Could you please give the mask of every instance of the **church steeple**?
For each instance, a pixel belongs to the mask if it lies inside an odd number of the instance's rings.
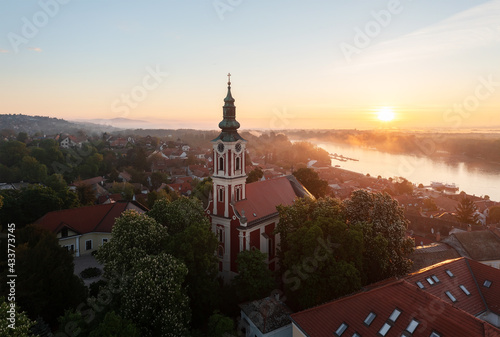
[[[225,103],[223,107],[223,120],[219,123],[219,127],[222,131],[221,133],[215,140],[219,139],[223,141],[233,142],[243,138],[238,134],[237,130],[240,126],[240,123],[235,119],[236,112],[236,108],[234,104],[235,101],[231,93],[231,85],[230,78],[231,74],[229,72],[228,77],[228,89],[227,94],[224,100]]]

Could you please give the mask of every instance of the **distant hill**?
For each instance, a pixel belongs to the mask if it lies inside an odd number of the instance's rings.
[[[123,118],[119,117],[120,118],[104,119],[78,119],[74,122],[85,123],[89,123],[101,125],[106,126],[110,126],[118,128],[145,128],[150,127],[155,125],[149,125],[152,123],[143,120],[139,120]]]
[[[75,133],[80,130],[84,131],[88,134],[94,133],[111,132],[119,130],[109,125],[89,123],[70,122],[63,119],[41,116],[33,116],[18,114],[0,114],[0,131],[11,130],[15,133],[24,132],[30,135],[38,133],[41,135],[51,135],[61,133]]]

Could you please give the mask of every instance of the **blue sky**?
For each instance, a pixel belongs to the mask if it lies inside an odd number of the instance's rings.
[[[124,1],[60,0],[20,1],[0,1],[0,89],[2,93],[0,113],[24,113],[69,119],[122,117],[152,121],[164,127],[216,128],[222,112],[221,107],[226,88],[226,73],[231,72],[238,119],[244,128],[378,128],[382,123],[376,119],[377,109],[390,106],[396,117],[387,127],[467,127],[499,125],[500,83],[500,1],[450,0],[352,1],[217,0],[179,1]],[[356,40],[359,30],[366,36]]]

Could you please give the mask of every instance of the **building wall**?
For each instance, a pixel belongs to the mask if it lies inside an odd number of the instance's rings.
[[[79,256],[91,254],[94,251],[101,247],[103,244],[102,240],[106,239],[110,241],[112,236],[111,233],[104,233],[92,232],[94,233],[89,233],[79,236],[71,236],[64,238],[59,238],[59,244],[63,247],[74,245],[74,252],[75,256]],[[86,248],[86,241],[92,240],[92,248],[88,250]]]
[[[244,323],[246,330],[245,337],[292,337],[292,324],[287,325],[270,332],[264,334],[260,331],[251,319],[241,310],[241,319],[246,323]]]
[[[306,335],[304,334],[298,329],[296,325],[292,323],[292,336],[295,337],[306,337]]]

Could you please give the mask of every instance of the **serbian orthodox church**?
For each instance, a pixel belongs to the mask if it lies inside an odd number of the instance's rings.
[[[237,273],[236,257],[240,251],[252,249],[258,249],[267,255],[269,268],[273,271],[276,267],[276,246],[279,242],[279,237],[275,236],[273,232],[279,220],[276,205],[291,205],[296,198],[306,197],[314,198],[310,192],[292,175],[246,184],[246,147],[247,141],[237,133],[240,125],[236,118],[236,109],[231,92],[231,84],[229,80],[227,95],[224,100],[223,113],[223,120],[218,124],[222,132],[212,141],[213,147],[213,190],[206,211],[211,220],[212,228],[218,239],[219,244],[217,252],[219,260],[219,271],[226,281],[232,279]]]

